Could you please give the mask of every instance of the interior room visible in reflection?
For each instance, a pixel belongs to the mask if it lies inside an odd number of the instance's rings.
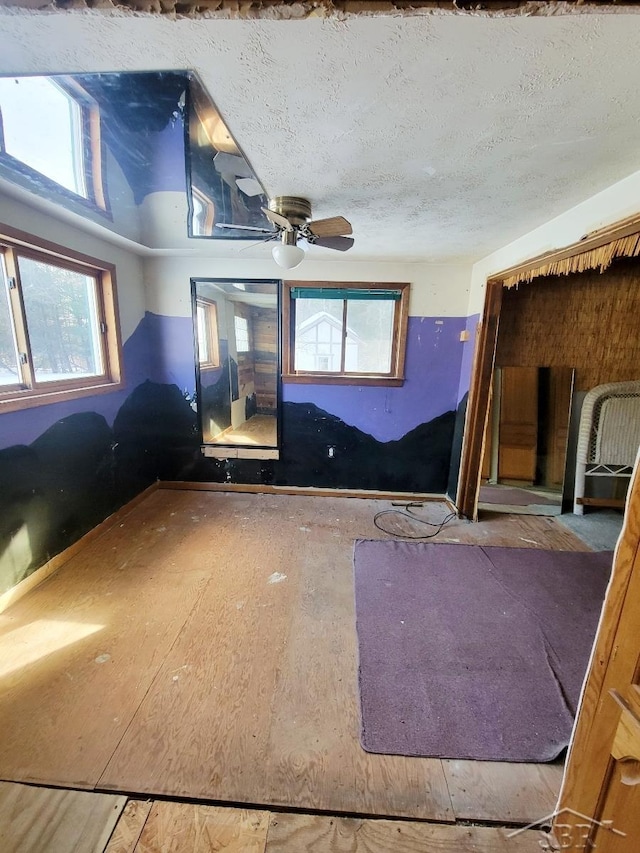
[[[255,447],[278,447],[277,414],[277,368],[278,360],[277,281],[243,281],[193,280],[194,327],[198,345],[198,378],[197,401],[203,444]]]

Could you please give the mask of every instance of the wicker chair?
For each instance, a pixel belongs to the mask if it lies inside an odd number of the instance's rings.
[[[586,393],[581,413],[577,451],[574,499],[574,514],[583,514],[586,477],[630,477],[640,444],[640,380],[599,385]],[[599,506],[620,506],[620,500],[598,499]]]

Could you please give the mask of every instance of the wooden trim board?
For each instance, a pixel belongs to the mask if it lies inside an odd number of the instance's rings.
[[[474,360],[465,423],[458,489],[456,500],[459,515],[477,521],[477,509],[486,426],[488,415],[502,298],[502,284],[493,282],[488,282],[482,318],[477,328]]]
[[[613,242],[638,233],[640,229],[640,214],[635,214],[627,218],[597,230],[586,235],[580,240],[559,249],[555,249],[541,254],[492,275],[487,278],[488,283],[498,283],[502,284],[505,280],[531,273],[535,276],[538,269],[597,249]]]
[[[279,494],[321,497],[345,497],[378,500],[435,502],[445,502],[452,510],[456,509],[445,494],[426,493],[412,493],[377,491],[336,489],[330,488],[264,485],[260,484],[242,484],[184,481],[160,481],[158,485],[159,489],[197,491],[236,492],[259,494]]]
[[[250,448],[246,447],[225,445],[219,446],[206,445],[201,448],[202,453],[206,457],[221,459],[279,459],[279,450],[276,448]]]
[[[639,676],[637,626],[637,606],[632,610],[637,599],[633,594],[637,589],[640,573],[640,457],[637,458],[631,482],[622,532],[614,554],[613,569],[602,612],[568,752],[559,800],[558,809],[571,809],[580,817],[600,819],[599,809],[612,775],[611,747],[620,716],[620,709],[609,694],[611,688],[621,691],[629,698],[634,692],[630,688],[637,685]]]
[[[158,482],[156,481],[100,523],[63,551],[56,555],[13,587],[0,595],[0,613],[3,613],[6,609],[44,581],[70,560],[88,544],[100,536],[117,523],[150,494],[158,488]]]
[[[625,499],[607,498],[583,497],[578,497],[575,502],[579,505],[598,507],[620,508],[624,508],[626,503]]]

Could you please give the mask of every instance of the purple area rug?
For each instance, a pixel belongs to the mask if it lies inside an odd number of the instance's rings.
[[[572,552],[358,539],[354,552],[357,629],[359,646],[359,675],[363,746],[368,752],[461,759],[536,762],[553,760],[567,746],[611,568],[612,552]]]

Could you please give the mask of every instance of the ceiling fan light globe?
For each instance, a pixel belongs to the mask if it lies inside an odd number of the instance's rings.
[[[296,267],[301,263],[305,256],[305,251],[301,247],[294,245],[287,245],[283,243],[278,243],[272,247],[272,254],[273,258],[278,265],[285,269],[292,269]]]

